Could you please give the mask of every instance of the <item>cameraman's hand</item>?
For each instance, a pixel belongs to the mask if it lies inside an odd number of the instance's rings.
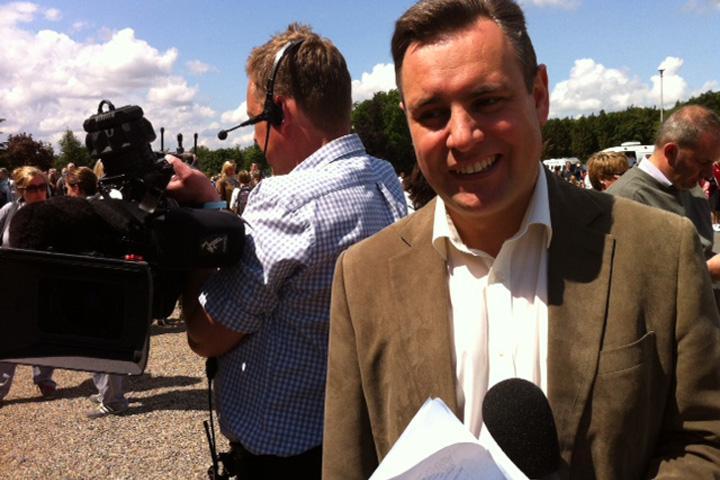
[[[167,187],[168,195],[176,200],[182,205],[200,205],[209,202],[219,201],[220,197],[210,181],[201,171],[194,169],[175,156],[169,154],[164,157],[173,167],[175,173]]]

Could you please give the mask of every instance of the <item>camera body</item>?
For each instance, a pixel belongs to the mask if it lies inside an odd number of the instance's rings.
[[[85,143],[91,157],[102,161],[105,174],[99,181],[100,190],[106,197],[111,189],[117,190],[122,196],[123,200],[134,202],[144,211],[151,212],[159,205],[164,196],[165,189],[173,174],[173,168],[158,154],[154,153],[149,143],[157,139],[152,125],[145,117],[141,107],[130,105],[115,109],[114,105],[107,100],[102,100],[99,105],[97,114],[93,115],[84,121],[83,128],[87,133]],[[103,111],[103,105],[108,105],[108,111]]]
[[[239,257],[244,237],[244,228],[241,220],[224,212],[180,207],[164,193],[174,171],[162,154],[153,152],[150,144],[156,137],[152,124],[144,117],[142,107],[130,105],[116,109],[109,100],[101,100],[96,113],[83,122],[83,127],[87,133],[85,144],[91,156],[102,161],[105,174],[99,181],[100,199],[93,200],[102,217],[115,223],[126,246],[125,254],[146,260],[150,265],[156,285],[154,298],[153,317],[158,318],[169,316],[182,286],[182,276],[176,273],[196,268],[214,268],[234,263]],[[120,195],[121,201],[112,201]]]

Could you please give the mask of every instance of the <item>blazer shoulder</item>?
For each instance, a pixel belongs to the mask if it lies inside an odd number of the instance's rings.
[[[614,197],[612,213],[613,218],[614,230],[619,231],[626,229],[640,230],[649,234],[685,228],[694,227],[688,218],[656,207],[643,204],[626,198],[618,197]]]
[[[432,201],[426,206],[386,227],[380,231],[348,248],[343,256],[343,260],[346,264],[355,262],[370,263],[384,261],[388,258],[403,252],[420,242],[426,241],[431,243],[435,201]]]

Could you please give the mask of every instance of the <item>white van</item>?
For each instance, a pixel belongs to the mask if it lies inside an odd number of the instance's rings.
[[[607,152],[621,152],[625,154],[628,159],[628,163],[631,168],[642,160],[651,156],[655,149],[654,145],[641,145],[640,142],[634,141],[629,142],[624,142],[619,146],[607,148],[602,151]]]

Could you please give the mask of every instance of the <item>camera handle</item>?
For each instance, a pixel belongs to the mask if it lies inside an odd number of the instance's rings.
[[[103,105],[107,105],[108,107],[108,112],[111,111],[115,110],[115,106],[113,105],[111,101],[103,99],[100,103],[98,107],[98,114],[103,113],[102,111]]]

